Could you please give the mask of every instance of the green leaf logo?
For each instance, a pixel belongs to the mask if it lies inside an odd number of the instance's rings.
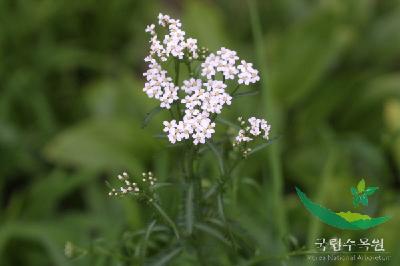
[[[370,187],[364,188],[366,187],[365,180],[363,179],[359,181],[359,183],[357,185],[357,189],[353,187],[351,187],[351,193],[353,196],[353,205],[356,207],[358,207],[360,203],[365,206],[368,206],[368,196],[370,196],[374,194],[379,188],[377,187]]]
[[[360,193],[364,192],[365,188],[365,180],[363,179],[357,184],[357,187],[358,193],[362,194]]]

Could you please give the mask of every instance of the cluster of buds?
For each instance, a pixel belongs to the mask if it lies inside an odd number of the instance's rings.
[[[148,198],[150,202],[153,200],[152,189],[154,186],[157,179],[153,176],[152,172],[142,173],[142,177],[141,181],[134,182],[126,172],[122,172],[124,173],[117,175],[118,180],[123,184],[117,189],[113,187],[108,194],[110,196],[121,196],[129,194],[132,194],[136,196],[142,196]],[[140,187],[137,182],[141,182]]]
[[[68,241],[65,243],[64,250],[64,255],[68,258],[73,258],[74,254],[74,246],[72,242]]]
[[[205,47],[201,47],[198,51],[199,55],[199,60],[202,61],[210,54],[209,49]]]
[[[247,158],[248,154],[253,150],[250,148],[247,148],[243,149],[242,153],[243,157]]]
[[[158,180],[153,176],[153,173],[149,171],[148,173],[142,173],[142,181],[145,182],[149,183],[151,185],[149,186],[154,186],[156,181]]]

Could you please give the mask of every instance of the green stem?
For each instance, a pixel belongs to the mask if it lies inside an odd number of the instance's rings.
[[[230,94],[231,96],[235,96],[234,95],[239,88],[240,88],[240,84],[238,84]]]
[[[185,62],[187,67],[188,71],[190,77],[193,77],[193,75],[191,67],[191,63],[188,61]]]
[[[276,101],[268,82],[265,48],[258,10],[256,0],[247,0],[248,4],[254,41],[256,56],[257,54],[257,59],[260,69],[262,92],[262,99],[265,106],[265,112],[275,131],[279,131],[280,126],[279,124],[281,113],[277,106]],[[282,239],[287,235],[287,224],[283,199],[283,180],[281,154],[281,145],[277,142],[268,149],[267,148],[269,163],[271,168],[273,196],[274,212],[273,216],[275,217],[275,225],[279,238]],[[286,248],[282,246],[284,250]]]
[[[188,186],[193,186],[194,191],[193,200],[193,208],[194,210],[192,223],[194,224],[195,222],[200,220],[202,210],[201,201],[202,194],[201,181],[199,176],[194,173],[194,162],[196,158],[196,149],[191,143],[186,146],[186,149],[184,159],[184,172],[186,180]],[[206,262],[206,258],[204,254],[202,246],[196,239],[196,235],[193,235],[194,239],[193,247],[196,251],[196,254],[198,258],[200,265],[204,266],[208,265]]]

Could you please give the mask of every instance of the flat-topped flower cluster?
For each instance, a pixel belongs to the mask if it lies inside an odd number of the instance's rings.
[[[260,79],[257,71],[252,64],[245,61],[239,59],[236,52],[223,47],[216,52],[202,57],[196,39],[186,37],[186,33],[182,29],[180,20],[171,18],[167,15],[159,14],[158,19],[158,25],[168,30],[160,41],[156,32],[156,27],[153,23],[145,28],[150,35],[150,51],[145,60],[148,64],[148,69],[144,74],[147,80],[143,90],[150,98],[154,98],[160,101],[160,107],[170,109],[173,104],[183,104],[185,108],[180,121],[174,119],[170,121],[164,121],[164,129],[171,143],[184,140],[191,139],[195,145],[206,142],[215,132],[215,124],[213,120],[213,114],[220,114],[225,105],[231,105],[232,97],[227,91],[226,80],[236,80],[237,84],[249,85],[256,82]],[[201,61],[200,75],[196,77],[191,73],[189,78],[183,81],[181,86],[175,84],[173,80],[163,68],[161,64],[171,58],[179,63],[184,62]],[[217,76],[223,79],[218,81]]]
[[[269,135],[271,127],[266,120],[254,117],[250,117],[247,121],[240,117],[239,116],[238,120],[240,124],[240,128],[236,137],[233,143],[233,147],[238,147],[240,152],[242,153],[243,157],[247,157],[253,149],[247,144],[258,139],[269,140]]]
[[[248,142],[252,141],[254,137],[260,136],[264,139],[268,140],[269,138],[270,126],[267,122],[266,120],[253,117],[252,117],[247,120],[247,125],[246,122],[240,117],[239,116],[238,120],[240,123],[242,128],[239,130],[238,134],[235,139],[234,145],[240,144],[240,143],[244,142]]]

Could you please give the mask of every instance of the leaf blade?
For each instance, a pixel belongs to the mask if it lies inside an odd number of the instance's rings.
[[[160,205],[155,202],[152,202],[152,206],[157,210],[160,215],[169,226],[171,227],[175,234],[177,239],[179,239],[180,238],[178,230],[175,224],[172,220],[162,208]]]

